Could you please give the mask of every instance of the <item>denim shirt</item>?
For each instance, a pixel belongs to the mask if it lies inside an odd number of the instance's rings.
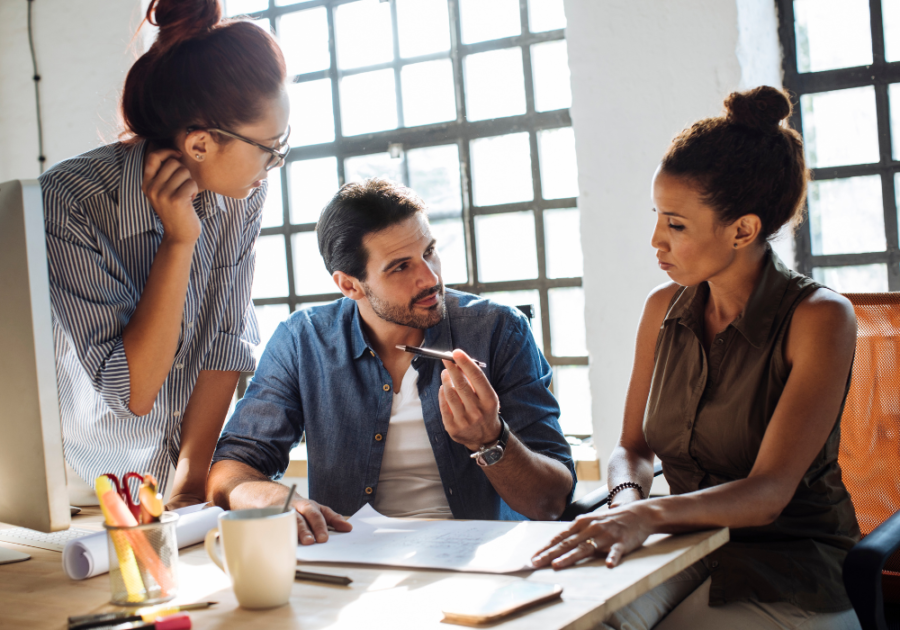
[[[296,312],[279,326],[269,342],[252,381],[220,437],[213,461],[228,459],[242,462],[277,480],[288,467],[290,452],[306,434],[310,499],[349,516],[375,497],[389,427],[394,385],[391,376],[365,337],[356,303],[346,297],[333,303]],[[533,451],[562,462],[571,471],[574,491],[575,471],[570,448],[558,425],[559,406],[549,389],[552,370],[535,343],[525,316],[516,310],[470,294],[446,290],[446,315],[441,322],[425,331],[424,347],[441,350],[461,349],[488,365],[484,370],[499,397],[502,415],[517,438]],[[418,389],[425,423],[449,506],[456,519],[524,520],[503,501],[466,447],[453,441],[444,428],[438,400],[442,363],[418,356],[411,363],[418,373]]]

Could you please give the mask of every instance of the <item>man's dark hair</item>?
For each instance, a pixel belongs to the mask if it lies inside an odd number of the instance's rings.
[[[425,204],[410,188],[383,178],[373,178],[362,181],[344,184],[322,211],[316,227],[319,250],[329,274],[340,271],[365,282],[368,253],[362,242],[366,235],[378,232],[404,221],[416,213],[425,211]]]

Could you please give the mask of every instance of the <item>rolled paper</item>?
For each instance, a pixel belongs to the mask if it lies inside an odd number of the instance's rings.
[[[64,570],[70,579],[79,580],[88,578],[108,572],[110,559],[107,550],[107,531],[102,531],[67,542],[62,559]],[[191,506],[174,510],[181,516],[176,524],[176,535],[178,547],[182,548],[202,542],[208,530],[217,526],[217,517],[224,511],[217,507],[203,509],[199,506]]]
[[[122,537],[113,535],[113,542],[127,593],[127,601],[139,602],[146,599],[146,590],[132,549]],[[95,482],[95,487],[103,514],[108,525],[116,525],[103,498],[110,495],[117,497],[122,503],[109,479],[105,475],[97,478]]]

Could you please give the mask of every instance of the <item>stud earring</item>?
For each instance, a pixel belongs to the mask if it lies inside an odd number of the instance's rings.
[[[201,154],[196,154],[195,157],[198,161],[202,161],[203,158]]]
[[[733,246],[735,248],[739,247],[738,246],[738,243],[734,243]]]

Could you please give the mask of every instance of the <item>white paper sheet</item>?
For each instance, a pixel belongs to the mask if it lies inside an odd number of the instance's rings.
[[[297,547],[297,559],[304,562],[331,562],[367,564],[489,573],[508,573],[533,569],[530,561],[536,551],[548,543],[551,538],[571,524],[563,522],[423,520],[391,518],[381,515],[368,504],[350,518],[354,530],[347,533],[330,532],[328,543]]]
[[[108,572],[110,568],[107,535],[106,530],[67,542],[63,552],[62,562],[65,571],[72,580],[80,580]],[[217,516],[224,511],[217,507],[202,509],[205,504],[191,506],[175,510],[180,516],[176,528],[177,547],[182,548],[202,541],[209,530],[217,526]]]

